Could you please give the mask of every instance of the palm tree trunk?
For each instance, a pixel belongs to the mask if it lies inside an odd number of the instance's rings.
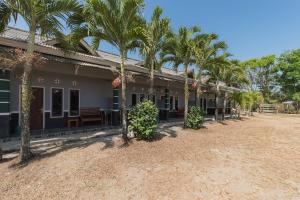
[[[124,63],[125,57],[123,52],[121,50],[121,67],[120,65],[121,71],[121,89],[122,87],[121,96],[121,104],[122,122],[122,137],[124,141],[125,145],[126,144],[128,143],[127,130],[127,118],[126,101],[126,79],[125,74]]]
[[[218,121],[218,111],[219,97],[219,85],[217,81],[216,90],[216,103],[215,116],[215,120]]]
[[[231,120],[233,117],[232,108],[236,106],[231,105],[236,103],[234,103],[234,100],[230,100],[230,116]]]
[[[223,106],[222,115],[222,120],[225,120],[226,109],[227,99],[227,94],[225,91],[224,98]]]
[[[185,102],[184,118],[184,127],[186,127],[187,118],[188,112],[188,108],[189,94],[188,79],[188,67],[186,64],[185,69],[185,83],[184,88],[185,96],[185,100],[184,104]]]
[[[197,87],[196,98],[196,106],[197,106],[201,107],[200,102],[201,104],[200,100],[201,92],[201,86],[199,86]]]
[[[150,100],[153,101],[154,85],[154,61],[152,58],[151,62],[150,71],[150,91],[149,89]]]
[[[20,110],[21,118],[21,135],[20,156],[20,162],[23,163],[29,160],[31,156],[30,147],[30,110],[32,94],[31,93],[31,81],[32,63],[35,41],[35,27],[33,26],[30,30],[28,45],[26,53],[26,61],[24,65],[24,70],[22,80],[21,91],[22,89],[21,96],[21,112]]]

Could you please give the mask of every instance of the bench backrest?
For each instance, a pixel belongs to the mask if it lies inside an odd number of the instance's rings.
[[[99,116],[101,115],[100,108],[92,107],[94,108],[81,108],[80,111],[80,115],[84,117],[95,116]]]

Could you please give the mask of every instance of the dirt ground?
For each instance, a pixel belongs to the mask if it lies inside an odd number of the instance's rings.
[[[258,115],[250,119],[226,121],[222,123],[207,124],[203,129],[197,131],[185,130],[178,128],[165,128],[154,142],[133,141],[128,147],[123,147],[120,139],[113,139],[97,140],[72,144],[63,144],[63,149],[49,149],[26,166],[20,167],[13,166],[16,160],[4,160],[0,165],[1,182],[0,187],[0,199],[131,199],[203,199],[207,200],[230,199],[245,200],[249,199],[284,200],[300,200],[300,116],[274,115]]]

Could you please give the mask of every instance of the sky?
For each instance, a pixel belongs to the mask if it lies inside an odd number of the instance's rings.
[[[151,17],[153,9],[157,6],[163,7],[164,12],[164,16],[169,17],[174,30],[181,26],[192,26],[196,25],[200,26],[203,32],[210,33],[215,33],[219,35],[220,40],[225,41],[229,46],[228,51],[232,54],[234,59],[245,60],[252,58],[273,54],[279,55],[285,51],[300,48],[300,0],[145,0],[144,16],[148,19]],[[102,44],[100,49],[111,52],[117,52],[114,48],[107,44]],[[15,25],[21,28],[25,28],[25,24],[21,22]],[[131,53],[130,57],[138,58],[137,53]]]

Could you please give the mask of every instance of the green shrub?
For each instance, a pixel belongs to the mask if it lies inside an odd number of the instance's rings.
[[[201,107],[191,106],[188,112],[186,124],[186,128],[190,128],[195,130],[200,129],[204,121],[203,112],[201,108],[199,108]]]
[[[129,131],[133,131],[135,134],[137,138],[142,139],[148,140],[153,138],[154,137],[158,122],[158,116],[159,112],[157,108],[152,102],[153,101],[146,101],[138,104],[130,110],[128,114],[129,126]]]

